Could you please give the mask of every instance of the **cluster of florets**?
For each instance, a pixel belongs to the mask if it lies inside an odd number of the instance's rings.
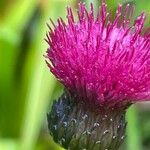
[[[143,34],[143,28],[145,20],[145,14],[143,13],[135,20],[133,25],[130,27],[130,21],[132,17],[133,7],[128,4],[126,7],[118,6],[114,20],[112,19],[111,15],[107,12],[105,3],[103,3],[96,17],[94,15],[93,5],[91,3],[91,8],[88,12],[84,5],[80,2],[78,10],[78,20],[75,21],[71,8],[67,8],[67,17],[68,21],[66,24],[60,17],[56,25],[52,22],[54,29],[48,28],[50,29],[46,40],[49,45],[46,56],[48,61],[48,65],[51,71],[66,88],[72,93],[76,95],[81,99],[85,101],[97,102],[102,105],[107,104],[113,105],[119,103],[126,103],[150,99],[150,35],[148,31]]]

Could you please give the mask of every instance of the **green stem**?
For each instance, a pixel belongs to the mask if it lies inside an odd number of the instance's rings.
[[[29,91],[26,100],[27,104],[26,105],[25,115],[23,123],[22,131],[21,144],[21,150],[33,150],[37,141],[43,121],[46,116],[47,108],[49,105],[49,100],[51,100],[52,93],[55,86],[55,81],[53,77],[49,72],[49,70],[45,63],[43,55],[45,52],[48,46],[47,45],[44,41],[46,30],[46,22],[50,21],[49,20],[49,17],[54,18],[58,18],[58,15],[62,16],[65,12],[66,6],[66,1],[60,1],[54,2],[56,1],[51,1],[47,4],[43,6],[46,8],[42,11],[44,16],[41,20],[38,26],[36,40],[35,38],[37,51],[35,62],[35,67],[32,74],[31,79],[31,83],[29,86]],[[59,5],[59,10],[58,8]]]

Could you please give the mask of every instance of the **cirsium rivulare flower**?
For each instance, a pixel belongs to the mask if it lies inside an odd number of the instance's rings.
[[[110,17],[106,10],[106,5],[104,2],[101,9],[99,9],[98,16],[94,18],[93,6],[91,4],[91,10],[89,13],[82,3],[80,3],[78,13],[79,21],[75,22],[71,9],[68,7],[68,22],[66,25],[62,19],[58,19],[58,24],[54,26],[54,30],[51,30],[47,36],[47,41],[50,47],[48,48],[47,57],[52,63],[48,63],[51,71],[67,89],[79,96],[85,98],[85,101],[98,102],[102,105],[104,103],[112,105],[118,103],[134,102],[139,101],[148,100],[150,97],[149,91],[150,87],[150,34],[142,34],[142,31],[145,19],[145,14],[143,13],[134,21],[134,25],[130,27],[130,21],[132,14],[132,10],[130,11],[130,7],[128,4],[124,10],[119,4],[114,20],[109,19]]]
[[[49,45],[46,56],[48,65],[51,71],[64,86],[69,94],[66,94],[69,100],[68,105],[72,102],[75,103],[71,108],[73,110],[78,108],[82,109],[82,114],[89,114],[86,112],[91,112],[96,114],[100,114],[100,117],[106,119],[104,115],[109,116],[109,120],[112,119],[110,115],[111,113],[115,114],[119,114],[125,110],[130,104],[139,101],[150,100],[150,94],[150,33],[148,29],[144,34],[143,30],[145,19],[145,13],[142,13],[134,22],[132,26],[130,23],[133,12],[133,7],[128,4],[124,7],[120,5],[118,6],[114,20],[106,9],[106,3],[103,1],[101,8],[100,8],[96,17],[94,17],[94,9],[92,3],[90,12],[85,8],[84,4],[80,3],[78,9],[78,21],[75,21],[71,8],[67,7],[67,15],[68,21],[66,24],[60,17],[56,25],[52,22],[54,30],[49,27],[50,30],[46,40]],[[110,145],[114,145],[114,143],[121,143],[119,142],[113,142],[113,136],[122,138],[125,125],[124,120],[119,117],[114,117],[112,114],[115,123],[103,128],[101,133],[104,133],[107,129],[112,132],[109,135],[110,140],[109,144],[104,142],[106,144],[98,144],[101,145],[98,149],[102,150],[108,147],[111,149]],[[64,102],[66,98],[61,97],[59,101],[54,104],[55,112],[56,110],[60,111],[59,108],[68,112],[66,120],[70,124],[67,126],[71,126],[71,120],[70,118],[71,112],[66,110],[66,103]],[[69,142],[67,141],[67,137],[63,138],[60,135],[61,142],[59,142],[58,138],[54,140],[60,143],[64,140],[66,140],[66,148],[68,147],[72,137],[82,137],[77,131],[70,136],[69,137]],[[66,122],[60,118],[58,114],[55,116],[52,112],[49,117],[56,126],[56,120],[59,121]],[[81,149],[86,145],[82,141],[77,149]],[[100,142],[104,138],[103,134],[98,136]],[[121,124],[121,130],[117,130],[118,124]],[[75,125],[79,130],[83,127],[79,125]],[[82,121],[76,115],[76,121]],[[51,122],[49,129],[53,131]],[[58,134],[62,131],[58,130],[54,133]],[[108,123],[103,123],[101,127]],[[116,128],[112,129],[115,125],[116,123]],[[118,146],[114,146],[116,150]],[[87,130],[85,129],[80,131]]]

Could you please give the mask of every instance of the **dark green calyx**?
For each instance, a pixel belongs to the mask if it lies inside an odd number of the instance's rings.
[[[103,109],[102,106],[100,111],[97,110],[95,111],[88,109],[88,105],[83,103],[76,103],[76,101],[72,97],[65,93],[57,100],[59,101],[54,101],[50,114],[49,112],[47,117],[48,121],[48,127],[51,135],[56,143],[60,144],[63,148],[70,150],[117,150],[120,146],[124,139],[125,135],[126,122],[125,121],[125,109],[122,110],[118,109]]]

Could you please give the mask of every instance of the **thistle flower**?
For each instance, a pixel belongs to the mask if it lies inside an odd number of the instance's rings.
[[[51,112],[48,115],[49,130],[55,141],[67,149],[76,150],[84,149],[91,150],[117,150],[124,139],[124,133],[126,125],[125,118],[125,111],[131,104],[140,101],[146,101],[150,99],[150,33],[148,29],[145,33],[142,32],[145,20],[145,13],[142,13],[134,22],[131,27],[130,22],[134,9],[128,3],[124,8],[120,5],[118,6],[114,20],[106,9],[106,3],[103,1],[102,5],[99,9],[97,16],[94,16],[94,9],[92,3],[90,11],[85,8],[84,4],[79,3],[78,12],[78,19],[76,22],[70,7],[67,8],[67,16],[68,22],[66,23],[60,18],[58,20],[56,25],[51,21],[54,27],[53,31],[49,25],[50,30],[46,40],[49,45],[46,56],[48,65],[50,70],[65,87],[65,93],[53,104]]]

